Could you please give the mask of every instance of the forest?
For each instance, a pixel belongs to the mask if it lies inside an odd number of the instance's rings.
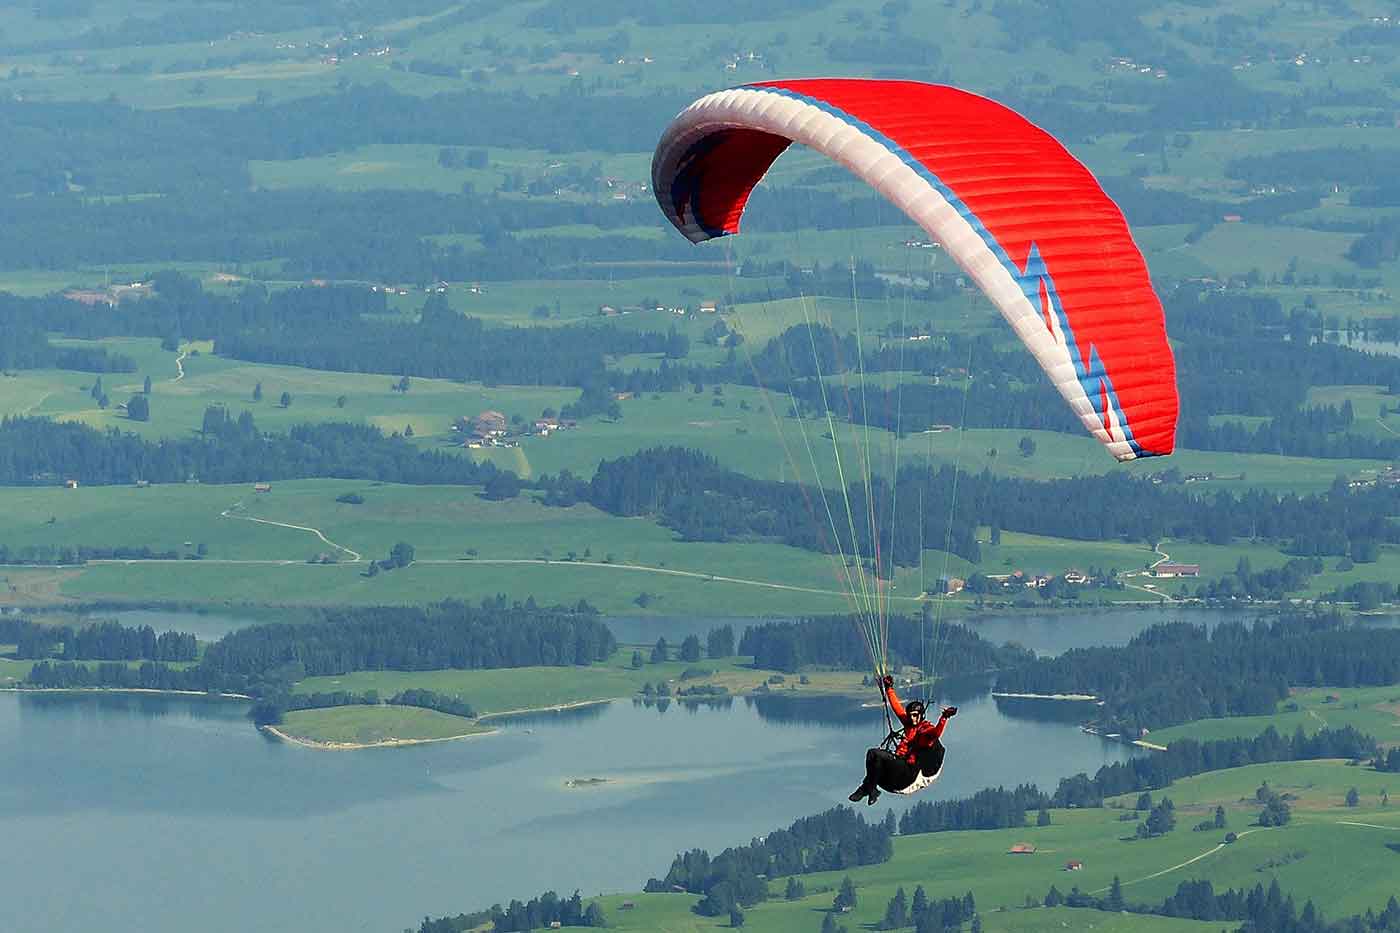
[[[1042,481],[998,476],[989,472],[955,474],[953,467],[900,469],[893,492],[884,476],[872,479],[869,507],[864,483],[853,483],[848,491],[855,534],[840,525],[837,539],[819,509],[821,497],[840,502],[840,493],[750,478],[723,468],[707,454],[681,448],[655,448],[601,463],[587,487],[571,477],[541,477],[547,504],[568,504],[582,500],[614,515],[651,515],[685,539],[719,541],[750,536],[775,538],[789,545],[825,553],[856,554],[852,541],[870,541],[870,514],[886,539],[883,556],[895,565],[917,566],[922,545],[947,532],[951,552],[976,563],[980,558],[976,526],[1081,540],[1155,541],[1165,537],[1222,544],[1238,538],[1279,542],[1287,552],[1303,556],[1349,555],[1357,563],[1376,560],[1376,544],[1400,542],[1400,526],[1384,518],[1400,512],[1400,487],[1377,486],[1352,489],[1340,478],[1327,493],[1302,496],[1249,489],[1236,496],[1222,490],[1209,497],[1194,494],[1179,483],[1121,473]],[[893,523],[889,512],[895,503],[923,502],[922,513]],[[1134,502],[1133,510],[1103,509],[1103,502]]]
[[[131,629],[114,622],[91,626],[71,639],[75,653],[81,644],[84,655],[71,653],[65,641],[61,658],[104,657],[96,666],[65,660],[42,660],[33,666],[25,682],[34,687],[115,687],[224,692],[250,695],[259,701],[253,713],[263,721],[276,721],[286,709],[308,708],[291,694],[291,686],[305,677],[365,670],[479,669],[547,665],[587,665],[606,658],[617,648],[613,634],[590,607],[536,609],[532,603],[508,605],[500,598],[475,607],[453,600],[428,606],[324,610],[317,620],[302,624],[263,624],[237,630],[209,646],[196,664],[180,669],[149,659],[136,668],[114,659],[147,650],[147,629]],[[18,641],[33,646],[28,657],[52,656],[64,631],[6,619]],[[426,707],[464,716],[465,700],[412,689],[399,694],[388,702]],[[149,652],[187,653],[191,636],[171,634],[156,637]],[[379,698],[342,693],[321,695],[327,705],[378,702]]]
[[[848,616],[828,616],[788,622],[763,622],[747,627],[739,643],[739,654],[754,656],[756,667],[794,673],[807,666],[837,667],[852,670],[869,670],[870,658],[856,619]],[[941,668],[969,674],[1030,663],[1035,655],[1016,645],[995,646],[965,626],[951,623],[936,626],[932,620],[892,615],[888,617],[889,660],[895,671],[904,665],[918,667],[929,653],[936,652]]]
[[[55,656],[63,660],[107,660],[194,661],[197,656],[197,642],[194,635],[172,631],[157,634],[151,626],[129,627],[115,621],[97,622],[81,627],[41,625],[22,618],[0,618],[0,641],[17,645],[15,656],[20,659],[43,659]]]
[[[1237,930],[1245,933],[1400,933],[1400,903],[1393,895],[1379,913],[1373,910],[1328,923],[1314,902],[1309,898],[1300,909],[1292,895],[1285,895],[1276,878],[1266,887],[1260,881],[1248,890],[1230,888],[1218,893],[1209,879],[1184,881],[1159,904],[1132,903],[1125,900],[1120,882],[1116,879],[1108,895],[1102,897],[1081,893],[1076,886],[1068,896],[1062,896],[1054,886],[1044,900],[1045,905],[1164,916],[1216,922],[1235,921],[1243,923]]]
[[[194,437],[153,442],[113,429],[103,432],[75,422],[58,422],[42,418],[20,417],[0,419],[0,486],[55,485],[70,477],[80,477],[84,485],[203,482],[228,483],[318,477],[352,478],[411,484],[483,485],[499,472],[492,464],[478,464],[467,458],[435,451],[422,451],[400,436],[388,436],[372,425],[337,422],[294,426],[285,434],[260,432],[249,411],[234,418],[217,406],[206,413],[203,432]]]
[[[553,609],[530,609],[521,605],[477,607],[458,601],[448,601],[424,607],[337,608],[324,610],[317,621],[298,625],[274,624],[251,626],[228,634],[207,649],[200,666],[227,675],[253,677],[291,664],[300,673],[291,680],[361,670],[477,669],[539,665],[554,666],[587,665],[610,657],[617,645],[608,627],[594,613]]]
[[[713,857],[701,848],[678,854],[664,878],[650,878],[644,889],[649,892],[665,892],[679,889],[704,896],[694,909],[704,916],[726,916],[733,906],[750,906],[769,898],[767,879],[885,862],[892,856],[893,815],[880,824],[869,824],[849,807],[837,807],[819,814],[799,819],[784,830],[775,831],[749,845],[730,848]]]
[[[1105,730],[1135,736],[1146,730],[1202,718],[1271,714],[1291,687],[1383,685],[1400,681],[1400,631],[1362,627],[1332,614],[1311,616],[1293,615],[1248,624],[1225,622],[1208,633],[1205,627],[1180,622],[1157,625],[1138,634],[1125,646],[1075,649],[1053,658],[1040,659],[997,673],[997,691],[1013,693],[1095,693],[1103,702],[1096,719]]]
[[[1062,780],[1051,798],[1051,806],[1098,807],[1105,797],[1160,789],[1170,786],[1175,780],[1203,773],[1259,763],[1343,758],[1358,761],[1372,759],[1378,751],[1376,740],[1349,726],[1339,728],[1325,727],[1309,736],[1299,730],[1286,739],[1270,726],[1254,739],[1240,738],[1202,741],[1183,739],[1171,742],[1166,751],[1103,766],[1091,777],[1081,774]]]

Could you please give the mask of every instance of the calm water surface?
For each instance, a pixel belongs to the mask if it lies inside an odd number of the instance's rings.
[[[588,894],[639,889],[648,877],[663,874],[675,852],[697,845],[716,851],[840,802],[857,782],[864,749],[884,735],[879,712],[844,701],[737,700],[722,708],[646,708],[624,701],[564,714],[516,718],[494,736],[406,748],[332,753],[279,744],[247,724],[244,703],[180,697],[82,694],[0,694],[0,897],[7,929],[31,931],[97,929],[217,933],[265,929],[400,931],[423,918],[473,909],[551,888]],[[996,704],[976,682],[947,685],[962,712],[950,727],[947,772],[928,797],[961,796],[991,784],[1031,781],[1051,788],[1060,777],[1127,757],[1130,749],[1079,733],[1083,712],[1062,704]],[[985,635],[1049,652],[1085,644],[1120,642],[1164,616],[1152,611],[976,620]],[[169,613],[143,620],[159,629],[191,627]],[[567,778],[607,777],[603,786],[568,790]],[[636,632],[618,631],[624,641],[663,633],[640,625]],[[887,794],[872,814],[906,802]],[[674,631],[704,631],[702,620],[688,620]],[[1185,617],[1210,623],[1223,616],[1195,612]]]
[[[348,753],[320,752],[270,741],[247,725],[243,704],[192,698],[123,695],[0,695],[0,893],[9,929],[39,931],[93,928],[244,933],[250,929],[398,931],[427,915],[454,913],[550,888],[595,892],[639,889],[649,876],[663,874],[676,851],[696,845],[718,850],[840,802],[858,780],[863,750],[883,734],[878,712],[842,703],[734,702],[724,709],[646,708],[624,701],[566,715],[528,717],[509,722],[500,734],[458,742]],[[1040,722],[1003,714],[986,695],[965,701],[949,732],[950,758],[938,795],[962,795],[992,783],[1031,781],[1052,785],[1060,776],[1123,758],[1129,749],[1081,734],[1073,723]],[[571,791],[563,782],[572,777],[608,777],[608,785]]]

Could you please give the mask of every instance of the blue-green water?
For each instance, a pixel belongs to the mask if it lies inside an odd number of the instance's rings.
[[[399,931],[427,914],[455,913],[551,888],[589,893],[639,889],[649,876],[663,874],[676,851],[696,845],[718,850],[840,802],[858,780],[863,749],[883,734],[877,711],[830,703],[763,710],[741,699],[722,709],[671,707],[663,713],[625,701],[567,715],[529,717],[508,723],[500,734],[465,741],[361,752],[321,752],[269,741],[246,723],[243,703],[148,695],[0,694],[0,896],[9,930],[102,929],[214,933],[277,929]],[[1080,733],[1074,724],[1011,718],[985,696],[968,701],[948,732],[949,762],[938,795],[963,795],[991,783],[1031,781],[1052,785],[1060,776],[1123,758],[1129,750]],[[613,784],[568,790],[566,778],[605,777]]]
[[[548,890],[595,892],[638,890],[648,877],[664,873],[674,853],[696,845],[716,851],[841,802],[859,778],[864,749],[884,735],[879,713],[844,701],[737,700],[723,708],[644,708],[627,701],[561,714],[515,719],[494,736],[405,748],[348,752],[316,751],[270,741],[246,723],[244,703],[151,695],[0,693],[0,928],[26,931],[114,929],[161,933],[235,933],[275,929],[399,931],[429,915],[460,912]],[[1062,704],[996,704],[979,684],[949,685],[962,711],[949,728],[946,774],[929,796],[961,796],[989,785],[1032,781],[1051,788],[1060,777],[1124,758],[1131,750],[1079,732],[1076,713]],[[1127,611],[1119,613],[977,620],[988,637],[1021,641],[1041,652],[1122,640],[1163,615]],[[603,786],[569,790],[567,778],[607,777]],[[183,628],[177,613],[147,620],[156,628]],[[886,794],[872,815],[906,802]],[[1190,619],[1213,623],[1219,616],[1193,612]]]

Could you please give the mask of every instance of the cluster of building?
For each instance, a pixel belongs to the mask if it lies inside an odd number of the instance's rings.
[[[1054,574],[1029,574],[1019,569],[1007,574],[987,574],[985,578],[1005,589],[1012,589],[1020,587],[1039,589],[1046,587],[1057,578]],[[939,578],[934,593],[944,595],[955,595],[966,589],[967,581],[959,577]],[[1099,579],[1076,570],[1069,570],[1060,576],[1066,584],[1079,585],[1095,585]]]
[[[113,307],[124,301],[142,298],[152,294],[152,285],[144,282],[134,282],[126,284],[111,285],[101,289],[69,289],[63,293],[63,297],[89,306],[103,305]]]
[[[1348,482],[1349,488],[1354,489],[1372,488],[1377,486],[1392,487],[1400,486],[1400,466],[1391,464],[1379,472],[1367,470],[1362,471],[1363,475]]]
[[[1107,70],[1111,72],[1128,72],[1151,76],[1156,79],[1165,79],[1168,75],[1167,70],[1150,65],[1137,62],[1127,56],[1114,56],[1108,63]]]
[[[599,306],[598,315],[602,317],[612,317],[644,312],[669,313],[681,316],[689,314],[715,314],[721,312],[722,306],[715,300],[704,300],[693,308],[684,305],[670,306],[659,304],[652,306],[635,305],[617,306],[605,304]]]
[[[530,436],[546,437],[555,432],[577,428],[577,421],[555,417],[544,417],[534,420],[528,428],[512,431],[507,418],[502,412],[487,409],[473,418],[459,420],[451,429],[466,435],[462,446],[473,449],[492,447],[519,447],[519,438]]]

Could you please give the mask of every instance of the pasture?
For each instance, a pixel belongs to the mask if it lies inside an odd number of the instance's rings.
[[[312,743],[334,746],[354,746],[444,740],[484,733],[490,729],[465,718],[418,707],[357,705],[320,709],[291,711],[286,714],[278,730],[293,738]]]
[[[973,892],[985,930],[1017,931],[1069,929],[1169,931],[1218,930],[1222,924],[1068,909],[1026,908],[1027,897],[1040,901],[1053,884],[1065,895],[1073,888],[1103,896],[1117,875],[1129,903],[1159,902],[1185,880],[1209,877],[1216,888],[1266,886],[1274,879],[1300,904],[1311,897],[1329,917],[1382,908],[1393,891],[1395,853],[1387,846],[1400,840],[1400,815],[1377,802],[1390,777],[1334,760],[1250,766],[1181,780],[1152,798],[1170,797],[1177,806],[1177,829],[1148,841],[1132,839],[1134,822],[1119,822],[1118,815],[1133,805],[1136,795],[1113,801],[1104,809],[1051,810],[1051,826],[985,831],[950,832],[896,837],[894,858],[885,864],[800,876],[808,894],[797,901],[783,900],[784,878],[770,884],[771,900],[746,911],[745,928],[776,933],[810,930],[819,924],[844,876],[849,875],[857,886],[857,907],[839,919],[852,930],[877,923],[898,887],[909,897],[922,884],[931,900]],[[713,923],[688,911],[697,898],[682,894],[617,895],[603,900],[611,926],[620,929],[709,930],[728,922],[724,917]],[[1251,826],[1260,809],[1253,792],[1266,780],[1274,790],[1292,795],[1293,819],[1286,827],[1268,830]],[[1192,831],[1194,824],[1210,817],[1217,803],[1226,809],[1228,829],[1241,835],[1233,845],[1221,846],[1226,830]],[[1342,798],[1352,785],[1361,793],[1360,807],[1346,808]],[[1034,855],[1008,855],[1008,849],[1020,841],[1034,844]],[[1070,859],[1082,862],[1082,870],[1067,873],[1065,866]],[[624,899],[637,905],[630,910],[619,910]]]
[[[1206,719],[1154,731],[1149,739],[1156,744],[1169,744],[1177,739],[1190,738],[1200,741],[1256,736],[1271,725],[1283,736],[1291,736],[1298,727],[1309,734],[1324,728],[1339,728],[1348,725],[1374,737],[1385,746],[1400,744],[1400,687],[1347,688],[1329,687],[1294,689],[1286,700],[1279,703],[1277,711],[1272,715]]]

